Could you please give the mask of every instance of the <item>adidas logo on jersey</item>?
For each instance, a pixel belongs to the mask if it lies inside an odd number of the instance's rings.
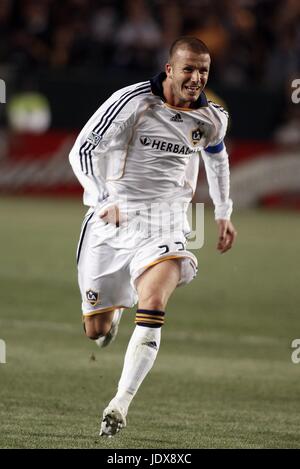
[[[170,120],[170,121],[177,122],[183,122],[182,118],[180,113],[176,113]]]

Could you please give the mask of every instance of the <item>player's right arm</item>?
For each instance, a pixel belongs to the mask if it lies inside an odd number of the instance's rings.
[[[151,91],[150,82],[143,82],[123,89],[116,92],[105,102],[100,107],[89,120],[80,133],[70,153],[69,158],[71,165],[76,176],[84,189],[84,204],[90,206],[95,206],[104,201],[110,196],[106,185],[106,179],[108,160],[110,157],[110,146],[112,142],[119,145],[120,149],[125,148],[130,139],[133,126],[140,108],[141,99]],[[117,158],[112,162],[116,166],[121,163]]]

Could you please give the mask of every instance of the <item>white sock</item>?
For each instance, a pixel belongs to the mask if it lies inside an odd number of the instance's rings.
[[[136,326],[129,342],[124,361],[123,369],[119,383],[117,393],[114,399],[116,399],[126,412],[132,400],[144,379],[152,367],[156,358],[159,349],[161,336],[161,327],[154,328],[137,325]]]

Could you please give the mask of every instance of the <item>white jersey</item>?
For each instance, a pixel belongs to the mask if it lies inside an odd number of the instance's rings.
[[[153,79],[126,87],[116,92],[105,102],[100,107],[90,119],[80,133],[70,154],[70,161],[76,175],[84,189],[84,204],[94,207],[105,201],[112,202],[126,200],[127,204],[136,206],[140,203],[165,202],[176,201],[187,202],[191,200],[196,187],[199,165],[199,154],[203,156],[211,196],[215,205],[215,218],[230,219],[232,203],[229,197],[229,178],[228,157],[223,141],[227,127],[228,115],[220,106],[208,101],[202,92],[195,109],[179,108],[167,104],[163,96],[162,83],[166,75],[162,73]]]

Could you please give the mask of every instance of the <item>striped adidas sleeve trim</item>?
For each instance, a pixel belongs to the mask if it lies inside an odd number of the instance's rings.
[[[227,119],[229,116],[228,112],[221,106],[222,105],[217,104],[210,100],[208,100],[208,103],[214,107],[216,109],[217,109],[226,115]]]
[[[137,86],[134,90],[130,90],[126,92],[110,106],[106,110],[102,115],[99,121],[90,133],[88,137],[79,150],[81,169],[86,175],[94,175],[94,172],[92,158],[92,152],[103,138],[115,119],[130,100],[140,95],[149,93],[151,90],[150,82],[149,81]]]

